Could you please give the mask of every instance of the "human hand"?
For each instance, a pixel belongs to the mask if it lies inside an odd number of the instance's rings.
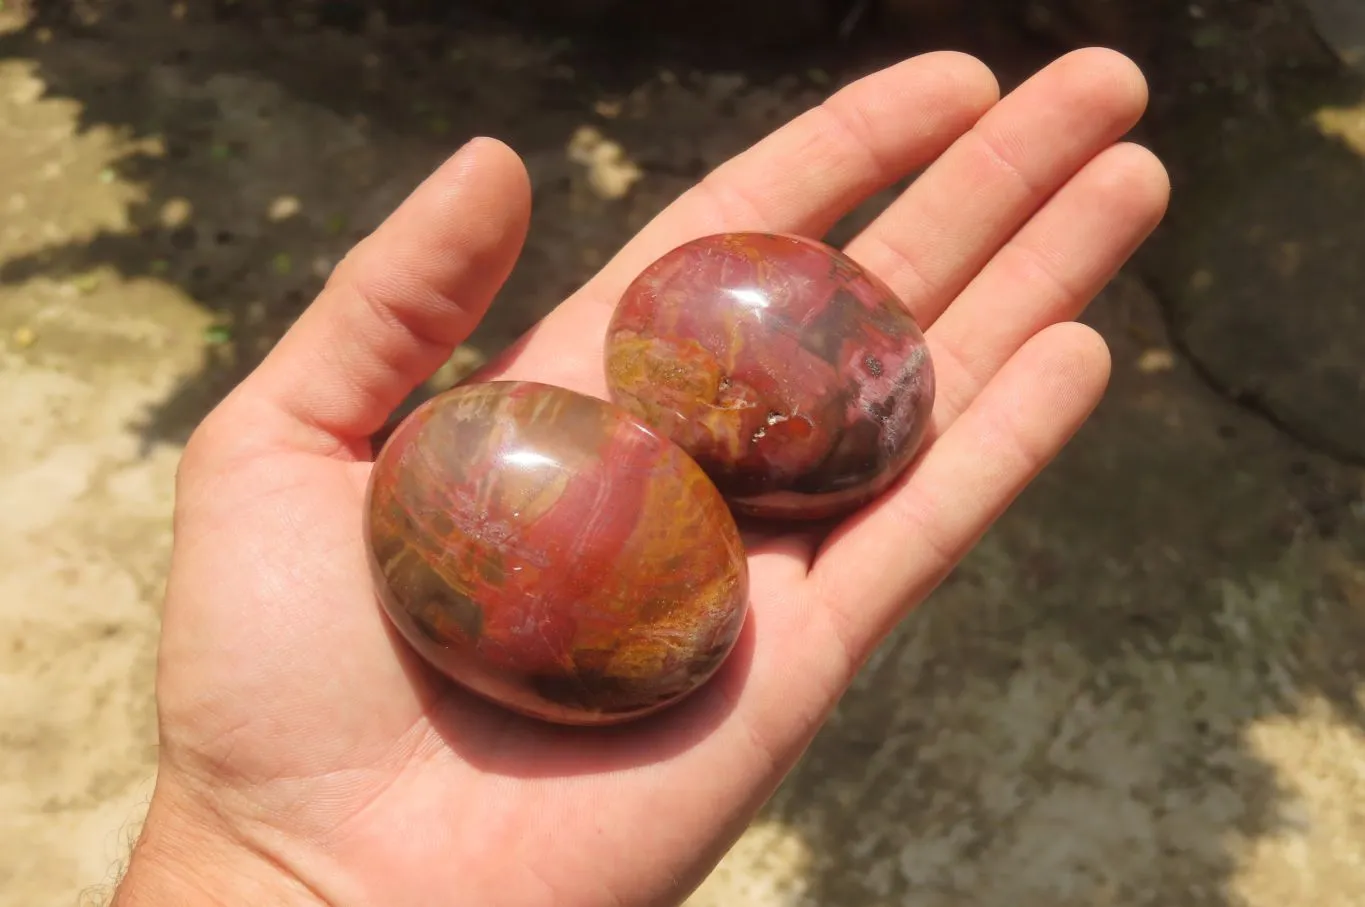
[[[440,680],[402,643],[376,603],[363,544],[361,511],[375,434],[398,404],[471,332],[518,256],[527,226],[530,188],[517,156],[491,139],[466,145],[339,265],[323,292],[261,365],[202,424],[183,453],[159,667],[160,772],[147,823],[116,903],[127,904],[640,905],[678,903],[706,876],[798,758],[874,647],[946,574],[1085,419],[1102,394],[1110,365],[1103,340],[1073,320],[1161,219],[1169,191],[1164,169],[1148,151],[1118,141],[1145,109],[1145,83],[1134,65],[1111,51],[1085,50],[1060,59],[1004,99],[981,63],[955,53],[922,55],[859,81],[718,169],[654,220],[595,277],[477,377],[531,379],[605,397],[601,348],[606,321],[623,287],[658,254],[702,233],[754,229],[820,236],[865,197],[928,165],[921,177],[846,248],[851,256],[890,284],[926,329],[939,385],[931,427],[920,458],[886,496],[819,537],[807,530],[756,542],[750,552],[751,617],[734,655],[707,685],[679,705],[642,722],[602,730],[546,726],[498,709]]]

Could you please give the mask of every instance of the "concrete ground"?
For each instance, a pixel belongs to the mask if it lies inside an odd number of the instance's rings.
[[[1172,166],[1176,199],[1161,233],[1086,316],[1113,344],[1113,389],[1092,422],[933,598],[884,646],[787,784],[692,902],[694,906],[984,907],[1343,907],[1365,903],[1365,289],[1365,95],[1345,25],[1324,45],[1297,6],[1230,1],[1191,7],[1175,39],[1152,38],[1154,109],[1142,135]],[[180,444],[200,417],[311,296],[329,265],[464,136],[475,130],[505,137],[525,156],[537,189],[530,248],[492,317],[439,382],[517,335],[685,185],[852,74],[823,59],[784,76],[678,56],[663,64],[610,60],[572,42],[488,25],[439,38],[384,27],[351,34],[224,25],[182,5],[138,4],[78,35],[32,23],[0,4],[0,421],[8,425],[0,466],[0,907],[100,903],[135,834],[156,759],[152,677],[160,587],[168,553],[171,482]],[[1014,78],[1060,48],[981,32],[959,40]]]

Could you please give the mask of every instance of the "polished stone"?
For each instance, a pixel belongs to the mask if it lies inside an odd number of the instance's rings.
[[[377,456],[368,492],[366,536],[376,585],[386,611],[409,643],[443,674],[493,701],[536,718],[568,724],[607,724],[638,717],[678,701],[709,678],[731,651],[747,610],[748,568],[736,523],[714,485],[683,451],[608,402],[533,382],[495,382],[457,387],[417,408],[396,430]]]
[[[839,251],[807,238],[763,233],[732,233],[703,237],[673,249],[642,272],[623,293],[607,330],[606,379],[613,399],[681,445],[703,466],[737,513],[768,518],[811,519],[846,514],[883,492],[910,463],[924,436],[935,393],[934,372],[924,336],[904,304],[879,280]]]

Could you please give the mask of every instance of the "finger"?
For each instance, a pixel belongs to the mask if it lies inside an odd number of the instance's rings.
[[[1138,121],[1146,105],[1147,93],[1142,73],[1124,56],[1104,49],[1087,49],[1068,54],[1031,77],[994,107],[845,248],[851,257],[881,277],[906,302],[922,327],[928,327],[1009,237],[1088,160],[1120,138]]]
[[[961,417],[926,450],[920,462],[895,491],[833,532],[821,551],[811,572],[812,604],[817,610],[781,642],[786,652],[811,651],[822,645],[839,649],[840,668],[852,672],[912,605],[926,597],[1021,491],[1062,448],[1100,400],[1109,377],[1110,361],[1106,344],[1094,330],[1072,321],[1049,327],[1029,340],[1006,364]],[[766,615],[774,623],[781,615]]]
[[[613,305],[620,289],[652,261],[685,240],[714,232],[741,229],[797,232],[820,237],[863,200],[928,164],[954,142],[998,100],[999,86],[990,70],[974,57],[954,52],[936,52],[917,56],[851,83],[750,149],[720,166],[641,231],[590,284],[589,293]]]
[[[446,361],[455,346],[473,330],[514,265],[526,233],[531,199],[527,175],[515,152],[492,139],[474,139],[428,177],[377,230],[357,246],[335,270],[326,287],[243,386],[243,393],[270,402],[296,425],[294,443],[336,449],[338,442],[366,439],[382,425],[402,399]]]
[[[821,235],[860,203],[936,158],[998,99],[998,86],[991,72],[976,59],[959,53],[943,52],[920,55],[854,82],[723,165],[667,207],[577,293],[543,321],[541,327],[495,361],[478,377],[534,377],[582,390],[601,392],[601,333],[625,286],[653,260],[685,241],[708,233],[739,230],[762,230]]]
[[[1171,187],[1164,167],[1150,151],[1133,144],[1118,144],[1099,154],[1043,207],[1017,235],[1004,246],[928,331],[938,387],[930,435],[941,434],[966,408],[997,371],[1027,339],[1049,325],[1076,318],[1158,224],[1166,209]]]

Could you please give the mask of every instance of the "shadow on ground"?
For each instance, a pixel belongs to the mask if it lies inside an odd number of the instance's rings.
[[[357,16],[327,26],[138,3],[99,5],[96,19],[69,5],[0,40],[0,60],[29,61],[51,96],[78,102],[82,129],[116,129],[130,147],[107,176],[142,188],[123,228],[0,261],[0,282],[75,281],[103,272],[171,281],[215,316],[204,367],[139,426],[148,443],[182,441],[203,414],[271,345],[341,256],[463,139],[478,132],[502,137],[524,155],[535,186],[535,218],[526,257],[470,347],[491,354],[529,327],[681,189],[855,73],[914,50],[947,45],[980,52],[1010,83],[1065,47],[1095,41],[1124,47],[1145,62],[1154,84],[1153,112],[1142,133],[1172,167],[1176,201],[1164,229],[1087,316],[1114,345],[1114,391],[1074,446],[1027,494],[937,595],[885,645],[765,814],[798,832],[807,856],[796,869],[811,904],[1212,904],[1338,903],[1365,883],[1351,856],[1365,820],[1344,795],[1361,745],[1365,594],[1365,511],[1358,465],[1365,460],[1365,320],[1359,300],[1365,202],[1365,90],[1325,51],[1295,6],[1227,0],[1173,13],[1167,21],[1081,18],[1063,3],[975,24],[889,16],[870,26],[838,7],[848,40],[800,38],[759,50],[628,45],[476,18],[393,26]],[[1307,841],[1313,857],[1295,856],[1292,840]]]

